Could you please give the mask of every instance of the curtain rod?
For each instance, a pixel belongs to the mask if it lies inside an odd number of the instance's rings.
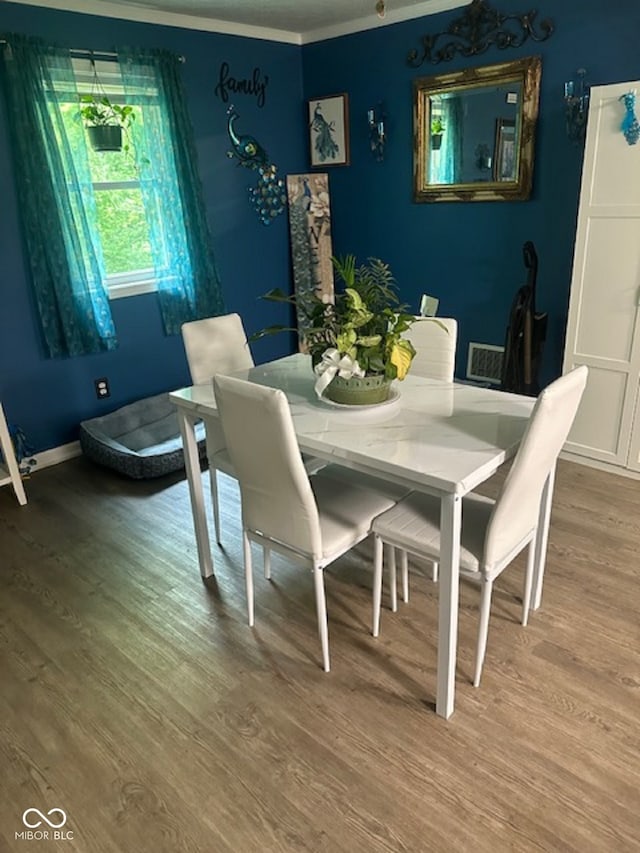
[[[110,51],[90,50],[84,49],[76,49],[70,48],[69,53],[77,57],[95,58],[111,61],[117,61],[118,55],[116,52]],[[180,63],[186,63],[186,58],[182,55],[178,55],[178,59]],[[10,43],[5,39],[0,39],[0,45],[7,45]]]

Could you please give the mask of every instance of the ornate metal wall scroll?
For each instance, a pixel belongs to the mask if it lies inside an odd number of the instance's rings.
[[[504,14],[492,8],[486,0],[474,0],[465,10],[463,15],[452,22],[445,32],[423,36],[421,40],[422,54],[416,49],[410,51],[407,57],[407,64],[416,68],[427,62],[433,64],[451,60],[457,54],[467,57],[483,54],[493,44],[499,49],[510,47],[519,47],[530,38],[538,43],[544,41],[552,35],[554,28],[551,19],[544,19],[536,24],[537,10],[532,10],[522,15]],[[450,41],[438,46],[446,36],[452,37]]]

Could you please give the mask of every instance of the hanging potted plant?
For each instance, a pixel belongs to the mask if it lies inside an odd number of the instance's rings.
[[[440,118],[434,118],[431,123],[431,144],[432,150],[439,150],[442,142],[442,135],[445,130],[445,128]]]
[[[112,103],[104,93],[83,95],[80,98],[80,114],[84,122],[93,149],[97,151],[120,151],[129,149],[129,144],[123,138],[127,133],[135,117],[135,112],[131,106]]]

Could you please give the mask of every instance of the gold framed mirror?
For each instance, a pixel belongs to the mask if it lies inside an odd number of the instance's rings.
[[[530,196],[533,175],[535,130],[537,120],[542,59],[537,56],[509,62],[420,78],[414,81],[414,202],[526,200]]]

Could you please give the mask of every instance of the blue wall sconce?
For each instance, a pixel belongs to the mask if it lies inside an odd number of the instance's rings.
[[[585,136],[589,102],[589,87],[586,81],[586,70],[582,68],[576,71],[575,76],[564,84],[564,96],[566,129],[569,139],[575,143],[581,142]]]
[[[370,147],[375,159],[380,162],[384,159],[384,151],[387,139],[386,122],[386,117],[381,104],[378,104],[377,108],[370,108],[367,113],[369,131]]]

